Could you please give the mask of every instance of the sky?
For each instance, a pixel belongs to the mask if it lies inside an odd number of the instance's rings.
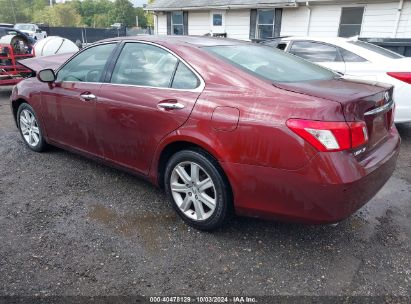
[[[135,7],[141,7],[144,5],[142,4],[147,4],[147,0],[130,0],[133,4]]]

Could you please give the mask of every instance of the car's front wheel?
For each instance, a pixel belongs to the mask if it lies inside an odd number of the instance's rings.
[[[30,149],[34,151],[39,152],[43,151],[46,147],[46,143],[44,139],[42,131],[38,122],[38,120],[33,108],[27,103],[22,103],[18,109],[17,116],[18,124],[21,135],[25,143]]]
[[[230,189],[225,177],[217,162],[211,157],[202,151],[184,150],[178,152],[171,157],[166,167],[165,174],[165,186],[166,192],[174,208],[186,223],[198,229],[205,230],[212,230],[221,226],[228,218],[231,213],[231,200]]]

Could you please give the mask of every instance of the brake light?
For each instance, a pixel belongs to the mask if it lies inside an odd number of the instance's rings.
[[[387,72],[388,75],[401,81],[406,82],[406,83],[411,84],[411,72]]]
[[[316,121],[297,119],[289,119],[286,124],[294,132],[312,145],[318,150],[324,152],[341,151],[356,148],[365,144],[368,142],[368,131],[365,122],[338,122]]]

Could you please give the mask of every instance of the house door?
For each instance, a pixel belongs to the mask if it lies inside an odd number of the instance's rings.
[[[222,11],[211,11],[210,16],[211,33],[214,35],[215,34],[221,34],[226,33],[225,22],[225,11],[221,10]]]

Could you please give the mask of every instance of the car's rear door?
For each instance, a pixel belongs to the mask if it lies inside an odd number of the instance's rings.
[[[290,53],[330,69],[344,74],[346,70],[345,64],[336,46],[320,42],[312,41],[307,41],[293,41],[291,45],[288,49]]]
[[[57,72],[57,77],[56,82],[50,85],[44,84],[45,88],[42,92],[42,113],[48,138],[53,141],[89,153],[102,156],[102,152],[97,142],[95,108],[97,98],[105,68],[116,47],[116,43],[107,43],[88,48],[74,57]]]
[[[100,89],[96,106],[97,120],[100,142],[106,158],[121,165],[147,175],[153,155],[158,144],[164,136],[175,130],[187,120],[195,103],[203,88],[203,81],[199,75],[176,55],[163,47],[149,43],[139,42],[125,42],[115,64],[107,75],[106,81]]]

